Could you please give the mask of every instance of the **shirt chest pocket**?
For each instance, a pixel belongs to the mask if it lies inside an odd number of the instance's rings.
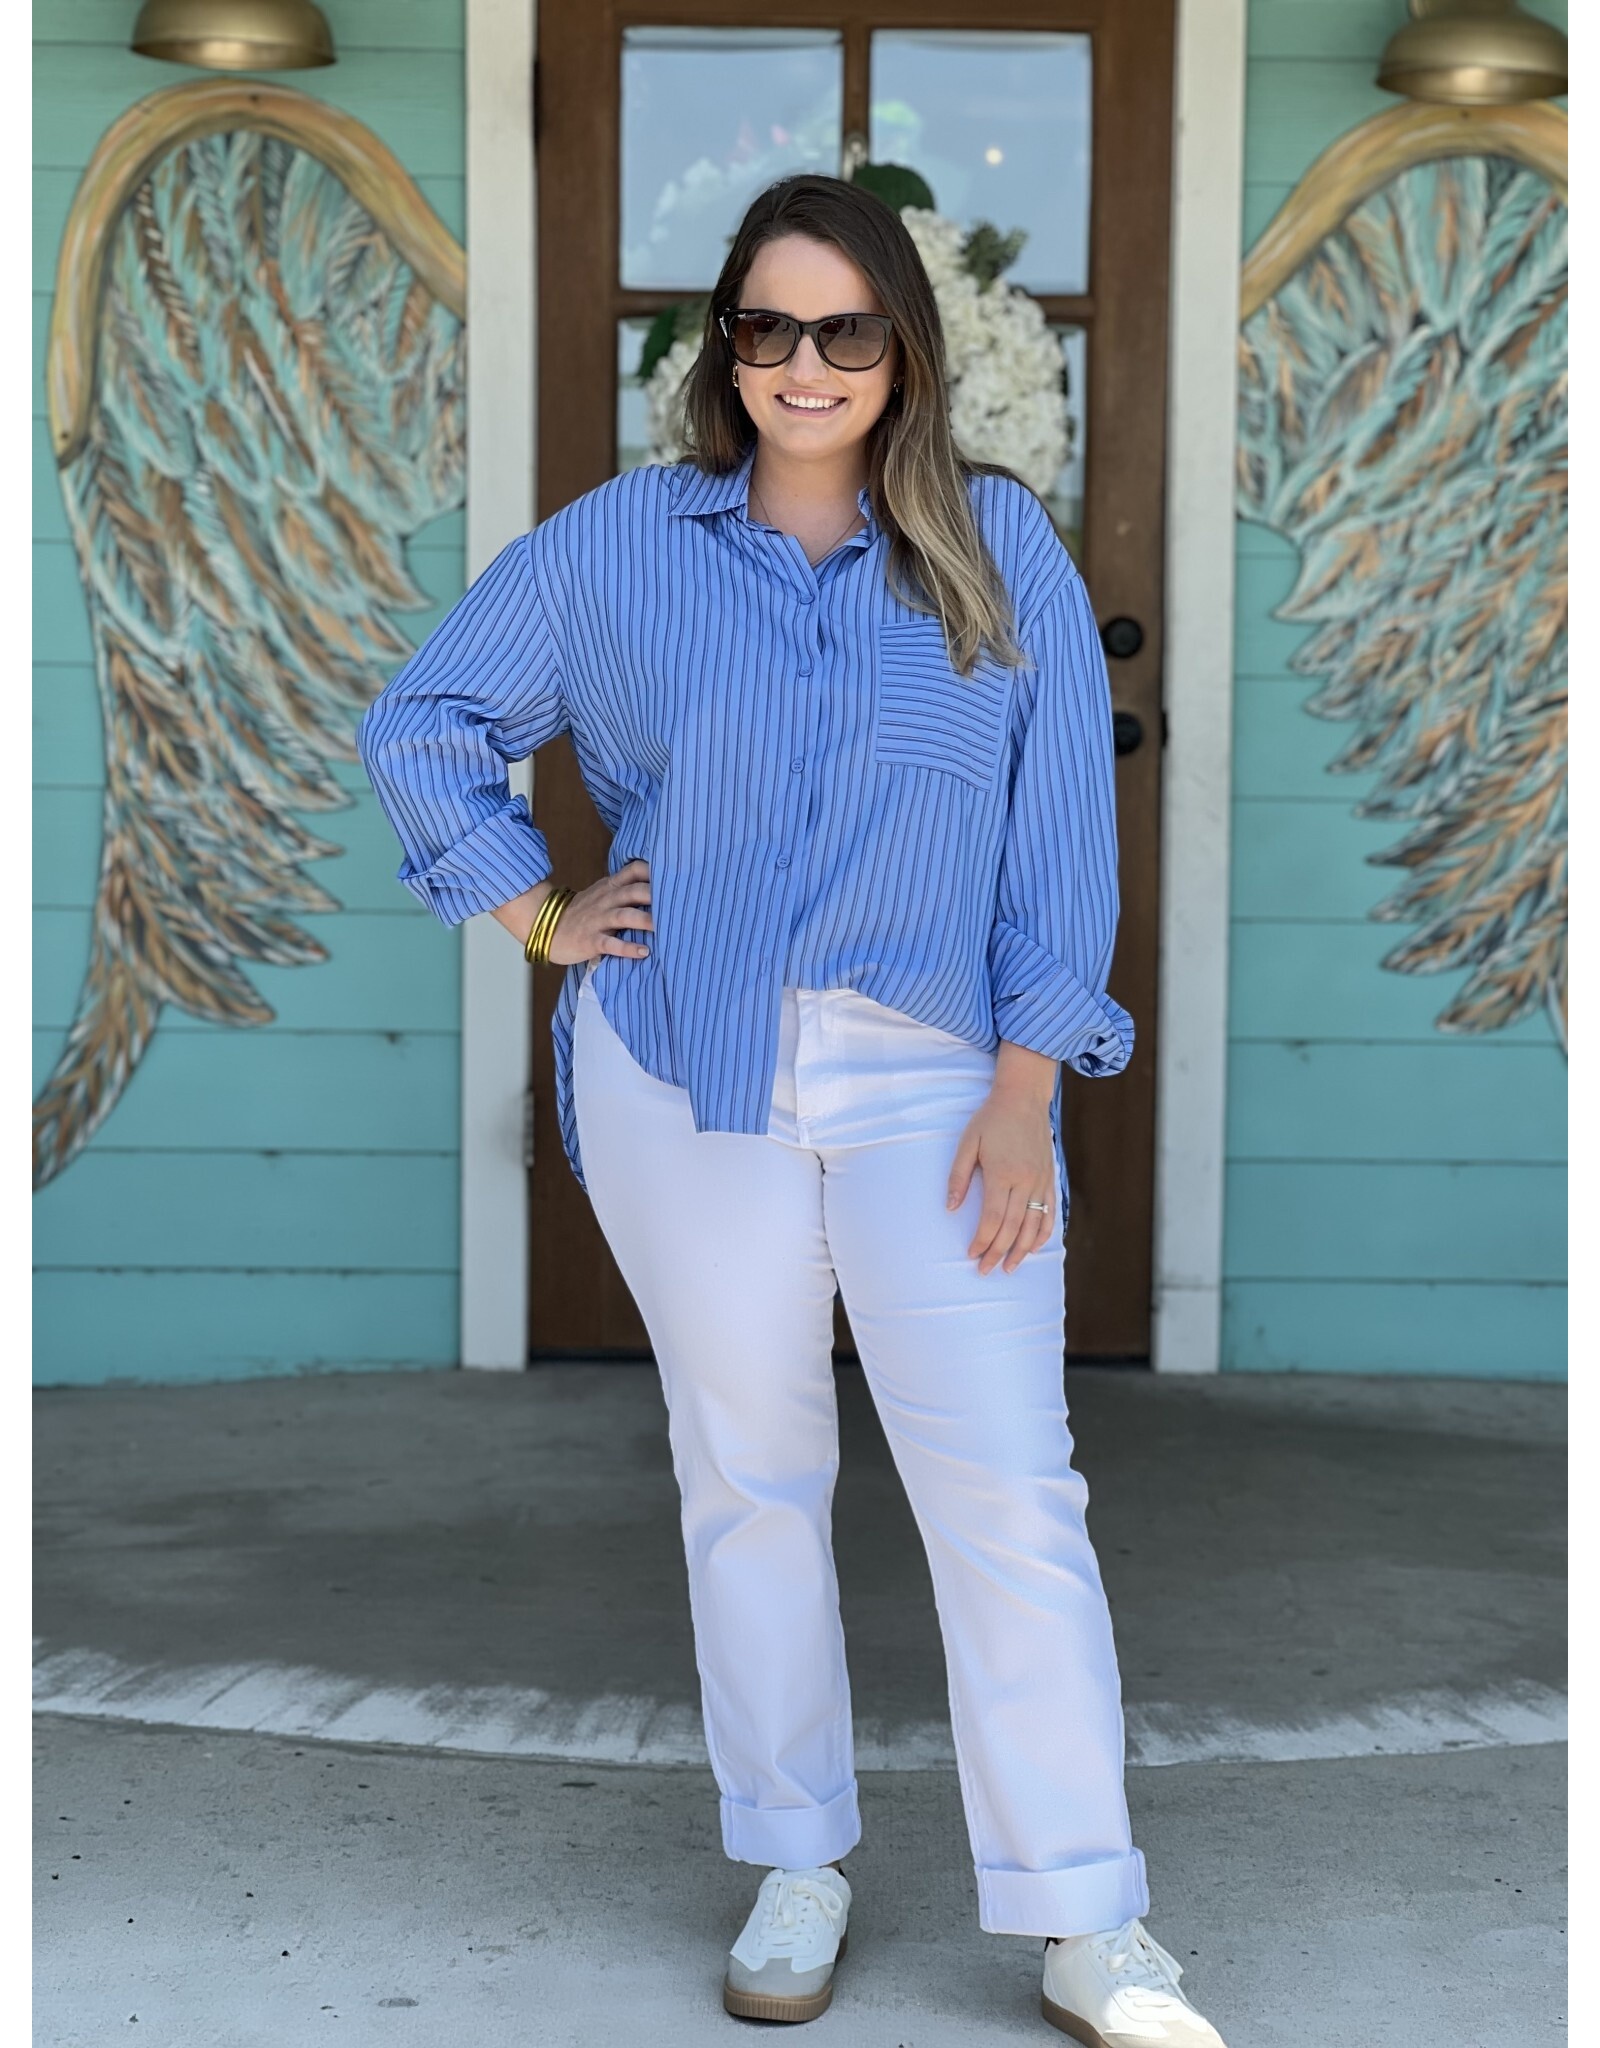
[[[1009,671],[986,656],[980,656],[970,677],[960,676],[950,665],[942,625],[934,618],[881,624],[872,756],[878,765],[932,770],[951,775],[982,791],[994,786],[1004,754],[1010,703]]]

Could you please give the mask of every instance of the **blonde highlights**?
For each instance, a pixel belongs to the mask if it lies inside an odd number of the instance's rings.
[[[874,514],[889,538],[887,572],[890,588],[903,603],[940,618],[953,668],[967,676],[982,652],[1010,667],[1025,660],[1016,640],[1011,598],[978,529],[967,486],[973,474],[1011,475],[998,465],[969,462],[958,453],[951,435],[943,337],[935,296],[915,244],[896,211],[865,189],[838,179],[809,174],[782,179],[756,197],[741,223],[709,302],[701,351],[683,386],[689,458],[703,471],[720,474],[737,467],[757,435],[732,383],[734,360],[718,319],[738,306],[741,286],[759,248],[781,236],[802,235],[835,247],[865,275],[894,324],[900,385],[867,438],[868,487]]]

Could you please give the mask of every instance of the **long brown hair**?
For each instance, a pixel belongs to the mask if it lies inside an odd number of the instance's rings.
[[[865,275],[894,324],[901,384],[867,437],[868,487],[875,516],[890,538],[887,572],[891,589],[902,602],[940,617],[954,669],[968,675],[983,649],[1008,666],[1021,664],[1011,600],[975,520],[967,482],[974,474],[1012,474],[997,465],[969,461],[957,452],[950,430],[944,343],[937,303],[918,249],[896,210],[862,187],[828,176],[805,174],[780,179],[757,196],[743,218],[710,299],[701,350],[683,385],[688,457],[703,471],[720,474],[737,467],[757,435],[731,381],[734,359],[718,319],[738,306],[743,281],[760,247],[784,235],[801,235],[835,246]]]

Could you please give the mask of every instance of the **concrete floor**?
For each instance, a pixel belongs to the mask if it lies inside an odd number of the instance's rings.
[[[756,1873],[722,1858],[704,1755],[663,1412],[654,1375],[636,1367],[552,1367],[527,1376],[403,1375],[44,1394],[37,1401],[39,1705],[36,2041],[57,2048],[130,2037],[185,2048],[405,2040],[433,2047],[734,2039],[714,1991]],[[1153,1878],[1152,1930],[1187,1963],[1194,1994],[1235,2048],[1516,2047],[1557,2038],[1562,1930],[1564,1395],[1551,1387],[1240,1378],[1184,1383],[1103,1371],[1070,1376],[1075,1435],[1118,1630],[1131,1740],[1130,1800]],[[864,1780],[853,1946],[818,2038],[890,2048],[1054,2038],[1036,2017],[1037,1944],[979,1935],[924,1560],[857,1371],[839,1372],[843,1460],[835,1522]]]

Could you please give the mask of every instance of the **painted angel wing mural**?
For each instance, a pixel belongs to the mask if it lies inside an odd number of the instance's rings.
[[[48,364],[52,428],[91,632],[105,743],[103,838],[90,956],[70,1032],[34,1107],[35,1186],[61,1172],[114,1107],[169,1004],[224,1025],[259,1025],[273,1015],[247,975],[251,964],[304,965],[327,957],[298,917],[339,907],[306,866],[335,850],[300,821],[349,803],[329,767],[354,757],[358,714],[411,647],[390,616],[431,602],[405,568],[404,537],[462,500],[464,489],[464,266],[461,253],[397,161],[366,129],[335,109],[283,88],[208,79],[151,96],[108,131],[81,181],[63,242]]]
[[[1292,539],[1301,557],[1294,591],[1275,616],[1315,626],[1289,665],[1321,682],[1305,709],[1355,728],[1332,770],[1377,777],[1356,814],[1395,820],[1401,836],[1375,859],[1403,877],[1373,916],[1416,927],[1383,961],[1396,972],[1466,974],[1436,1024],[1447,1032],[1491,1032],[1544,1005],[1564,1045],[1566,1016],[1567,390],[1565,116],[1550,107],[1477,110],[1405,107],[1364,125],[1321,158],[1253,251],[1244,276],[1237,509]]]

